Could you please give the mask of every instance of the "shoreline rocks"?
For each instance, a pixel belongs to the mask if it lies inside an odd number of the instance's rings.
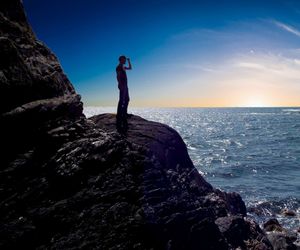
[[[272,218],[263,224],[263,227],[267,235],[267,237],[270,242],[271,243],[274,250],[286,249],[295,250],[300,249],[300,246],[296,230],[295,232],[286,229],[281,226],[277,219]]]

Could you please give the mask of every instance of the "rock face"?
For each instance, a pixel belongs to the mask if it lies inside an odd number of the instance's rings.
[[[115,124],[116,116],[111,114],[103,114],[87,120],[84,118],[59,122],[43,129],[36,144],[14,157],[1,172],[1,219],[4,223],[1,230],[3,249],[11,246],[18,248],[22,247],[64,249],[75,248],[130,249],[234,249],[239,246],[245,249],[255,246],[270,250],[267,240],[255,223],[243,219],[246,212],[244,204],[239,195],[234,193],[227,194],[215,189],[202,178],[192,164],[183,141],[176,131],[165,125],[148,121],[136,116],[129,119],[129,129],[126,137],[117,133]]]
[[[20,0],[5,0],[0,3],[0,20],[1,24],[0,37],[1,58],[0,79],[1,106],[0,119],[1,128],[0,199],[0,249],[182,249],[273,249],[265,235],[254,222],[246,219],[246,208],[240,196],[235,193],[226,193],[214,188],[198,173],[188,155],[186,147],[178,133],[166,125],[145,120],[137,116],[129,118],[127,135],[119,134],[116,129],[116,117],[112,114],[103,114],[87,120],[82,114],[82,104],[72,85],[63,73],[55,56],[43,45],[37,41],[26,20]]]
[[[22,5],[19,0],[1,0],[0,7],[0,98],[0,113],[6,112],[23,104],[37,100],[61,96],[67,94],[76,94],[73,87],[63,72],[54,54],[42,43],[36,39],[31,29],[26,20]]]

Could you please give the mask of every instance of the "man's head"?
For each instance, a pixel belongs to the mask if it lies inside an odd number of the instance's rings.
[[[126,56],[122,55],[119,57],[119,61],[121,64],[125,64],[126,62]]]

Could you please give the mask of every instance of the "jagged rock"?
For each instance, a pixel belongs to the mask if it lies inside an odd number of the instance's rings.
[[[178,133],[170,127],[134,116],[129,119],[127,134],[119,134],[116,129],[116,115],[106,114],[87,119],[82,114],[82,104],[72,85],[63,73],[55,56],[36,39],[26,19],[21,2],[17,0],[2,0],[0,4],[0,100],[1,144],[0,177],[0,249],[215,249],[271,249],[270,243],[255,222],[245,219],[246,213],[245,204],[237,193],[226,193],[213,188],[197,171],[189,157],[186,146]]]
[[[294,250],[292,249],[297,249],[297,245],[293,243],[297,241],[297,232],[294,232],[286,229],[282,227],[278,221],[279,220],[272,218],[274,219],[269,219],[268,221],[263,224],[264,229],[267,233],[267,236],[272,245],[274,250],[278,249],[289,249]]]
[[[293,237],[292,238],[288,235],[286,233],[278,232],[271,232],[273,233],[269,233],[267,236],[272,245],[274,250],[280,250],[284,249],[291,250],[297,250],[297,246],[294,244],[292,243],[295,241]]]
[[[134,115],[128,122],[129,129],[126,137],[117,133],[115,122],[108,126],[106,120],[115,119],[115,115],[105,114],[88,120],[84,119],[71,121],[63,125],[44,127],[40,133],[43,140],[37,140],[34,147],[14,158],[0,173],[0,193],[3,201],[0,206],[2,221],[1,234],[5,236],[1,246],[5,248],[10,245],[16,248],[23,246],[41,248],[87,248],[153,249],[229,249],[240,246],[246,248],[245,242],[259,242],[268,249],[268,245],[259,240],[263,233],[255,229],[256,236],[251,232],[249,224],[235,211],[236,201],[230,203],[229,195],[215,189],[205,181],[192,165],[184,143],[176,131],[165,125],[148,121]],[[169,150],[169,146],[177,154],[177,158],[170,160],[163,152]],[[220,230],[220,220],[224,220],[221,227],[229,230]],[[157,144],[157,137],[161,143],[154,147],[148,146]],[[147,134],[151,129],[152,137]],[[235,232],[242,232],[234,237]],[[226,220],[217,217],[225,216]],[[169,138],[166,142],[162,138]]]
[[[47,99],[68,94],[75,94],[75,90],[62,70],[58,61],[54,54],[41,42],[37,40],[26,20],[22,5],[19,0],[1,0],[0,7],[0,98],[0,113],[7,112],[23,104],[37,100],[43,99]]]
[[[284,231],[284,230],[280,224],[279,224],[278,220],[273,218],[274,219],[269,219],[268,221],[263,224],[264,230],[268,232],[272,231],[276,231],[280,232]]]
[[[218,226],[222,234],[225,235],[228,240],[229,243],[234,247],[242,246],[245,247],[245,242],[244,242],[247,238],[249,234],[249,230],[250,230],[249,226],[243,218],[239,216],[231,216],[229,217],[221,217],[217,218],[215,222]]]
[[[291,216],[292,217],[296,216],[296,212],[292,210],[288,209],[287,210],[286,208],[282,210],[281,213],[282,215],[287,216]]]

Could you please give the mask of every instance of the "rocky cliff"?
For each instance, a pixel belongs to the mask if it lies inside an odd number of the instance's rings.
[[[135,116],[129,118],[127,134],[119,134],[115,127],[116,117],[112,114],[103,114],[87,120],[82,114],[82,104],[72,85],[64,74],[56,58],[47,47],[37,40],[26,20],[20,0],[5,0],[0,2],[0,89],[1,101],[0,120],[1,124],[0,211],[0,249],[182,249],[272,249],[271,245],[256,223],[245,218],[246,208],[240,196],[235,193],[225,193],[213,188],[197,171],[190,160],[186,147],[179,134],[170,127]]]
[[[75,94],[75,90],[63,72],[54,54],[41,42],[36,39],[31,29],[26,20],[22,5],[19,0],[2,0],[0,4],[0,54],[0,66],[1,70],[0,77],[0,112],[6,112],[23,104],[36,100],[56,97],[68,94]]]

